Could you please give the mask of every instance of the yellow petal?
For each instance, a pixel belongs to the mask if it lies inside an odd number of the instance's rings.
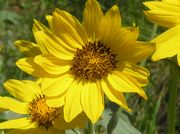
[[[48,134],[65,134],[64,131],[65,130],[60,130],[56,129],[53,125],[52,127],[48,128]]]
[[[122,71],[124,74],[129,75],[135,79],[140,86],[144,86],[148,84],[148,78],[150,74],[150,72],[148,70],[143,67],[138,66],[138,65],[126,62],[124,65],[123,70],[120,68],[119,71]]]
[[[174,13],[174,15],[178,15],[180,11],[179,5],[177,5],[171,0],[171,3],[167,2],[163,2],[155,1],[144,2],[143,4],[149,8],[149,9],[154,10],[158,10],[163,11],[164,10],[165,11]]]
[[[95,35],[96,37],[96,33],[99,26],[100,21],[103,16],[103,13],[100,6],[96,0],[87,0],[84,10],[83,15],[83,25],[86,30],[87,34],[89,39],[92,39]]]
[[[65,92],[60,95],[53,97],[47,97],[46,100],[46,104],[50,107],[60,107],[64,105],[65,103],[65,98],[66,92]]]
[[[59,78],[44,78],[43,82],[41,84],[43,94],[45,94],[47,96],[57,96],[65,93],[67,89],[71,84],[74,79],[69,75],[71,74],[62,74],[64,75],[57,77]]]
[[[33,30],[33,34],[34,34],[39,31],[50,31],[47,27],[38,21],[34,19]]]
[[[13,111],[13,112],[21,114],[27,114],[27,103],[20,102],[14,99],[7,97],[0,97],[0,108]]]
[[[47,72],[40,66],[34,62],[34,57],[29,57],[31,58],[23,58],[17,61],[16,64],[20,69],[27,73],[37,77],[51,77],[54,75],[47,73],[49,72]]]
[[[172,27],[180,24],[180,17],[176,15],[174,16],[173,17],[173,13],[170,13],[166,11],[152,10],[153,11],[149,10],[151,11],[146,11],[144,12],[147,17],[151,22],[156,23],[159,25],[163,26],[164,27],[170,28]]]
[[[56,9],[55,10],[53,13],[53,30],[55,34],[70,46],[73,48],[77,48],[81,49],[86,43],[87,45],[87,36],[83,26],[82,25],[76,18],[67,12],[62,10]],[[75,43],[71,44],[68,44],[68,40],[64,39],[63,40],[64,36],[63,34],[68,34],[70,39]]]
[[[44,127],[40,127],[36,128],[33,132],[33,134],[49,134],[47,129]]]
[[[96,83],[88,83],[86,84],[85,84],[83,89],[81,91],[81,102],[83,110],[89,118],[93,123],[97,122],[97,121],[101,115],[104,109],[104,95],[100,86],[99,88]]]
[[[125,46],[123,46],[116,50],[119,51],[117,57],[118,55],[119,60],[122,61],[127,61],[132,63],[136,63],[145,59],[152,55],[155,50],[155,45],[154,43],[150,43],[135,41],[137,42],[135,42],[127,47],[127,45],[125,49]]]
[[[64,109],[64,117],[67,122],[69,122],[73,120],[76,116],[82,112],[82,108],[80,99],[81,95],[81,91],[83,88],[83,84],[81,83],[77,83],[77,81],[74,81],[68,89],[67,93],[66,94]]]
[[[179,7],[180,5],[175,4],[172,0],[171,3],[167,2],[159,2],[155,1],[151,1],[149,2],[145,2],[144,5],[145,5],[151,10],[145,11],[145,13],[148,19],[155,23],[156,23],[162,26],[168,27],[172,27],[178,24],[180,24],[180,19],[179,15],[180,9]],[[179,1],[178,4],[180,4]]]
[[[114,33],[115,31],[110,31],[112,36],[113,33],[113,36],[112,38],[106,37],[110,39],[107,40],[109,41],[104,44],[110,47],[113,52],[113,53],[117,53],[120,54],[124,52],[126,50],[131,48],[135,43],[138,38],[139,34],[139,28],[137,27],[124,27],[120,28],[116,28],[116,33],[115,35]],[[123,58],[125,55],[127,54],[123,55]]]
[[[53,122],[54,127],[61,130],[65,130],[75,128],[85,128],[86,124],[87,118],[84,114],[80,114],[74,119],[70,122],[67,122],[64,120],[63,113],[59,116],[60,117]]]
[[[41,91],[39,86],[34,82],[29,80],[14,80],[12,79],[7,81],[3,84],[4,86],[9,92],[11,94],[18,99],[24,101],[28,101],[26,102],[32,101],[33,98],[37,96],[41,95]]]
[[[47,32],[40,31],[36,32],[34,36],[35,36],[36,41],[38,44],[41,51],[47,51],[46,55],[48,53],[54,55],[54,56],[64,60],[72,60],[74,56],[74,54],[70,51],[64,47],[63,47],[60,45],[64,43],[54,35],[52,33],[48,32]]]
[[[123,73],[118,71],[114,71],[112,74],[108,75],[106,82],[110,84],[112,87],[118,91],[123,93],[124,92],[128,92],[137,93],[145,99],[147,99],[147,97],[144,91],[137,83],[137,81],[136,81],[127,75],[123,74]]]
[[[53,16],[49,15],[48,16],[47,14],[46,19],[48,22],[49,26],[52,31],[53,27]]]
[[[178,25],[166,31],[157,37],[153,40],[151,41],[156,43],[156,50],[154,54],[152,56],[152,60],[156,61],[160,59],[169,58],[167,57],[172,57],[177,54],[180,48],[179,37],[180,39],[180,25]]]
[[[99,25],[97,33],[98,39],[104,43],[106,45],[111,46],[113,41],[116,40],[118,35],[119,35],[120,31],[121,24],[121,20],[120,16],[119,9],[117,6],[113,6],[105,15],[101,20],[100,24]]]
[[[33,133],[34,129],[33,128],[31,129],[20,129],[10,130],[7,132],[5,133],[8,134],[28,134]]]
[[[50,74],[57,75],[64,73],[70,70],[71,66],[71,61],[69,61],[61,60],[51,55],[39,55],[34,58],[34,62],[40,66],[47,72]]]
[[[118,90],[112,89],[114,88],[110,85],[107,85],[105,81],[103,80],[102,79],[101,84],[102,88],[108,98],[113,102],[117,104],[124,109],[129,112],[133,111],[130,109],[129,109],[123,94],[122,93],[117,91]]]
[[[32,42],[21,40],[17,40],[19,41],[15,41],[15,46],[23,53],[27,56],[31,56],[31,57],[41,54],[41,52],[37,45]]]
[[[0,129],[23,129],[25,126],[25,129],[32,128],[31,121],[26,118],[19,118],[21,119],[16,119],[10,120],[0,123]]]

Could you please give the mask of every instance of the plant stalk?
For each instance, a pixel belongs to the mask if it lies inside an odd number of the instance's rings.
[[[176,108],[177,92],[177,88],[178,82],[177,84],[178,80],[177,69],[176,65],[172,64],[170,64],[170,78],[169,93],[168,111],[168,134],[175,134],[176,132]]]
[[[90,120],[88,123],[88,133],[91,134],[95,134],[95,130],[94,125]]]

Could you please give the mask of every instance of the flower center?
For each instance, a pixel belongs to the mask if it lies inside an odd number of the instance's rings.
[[[93,82],[102,78],[103,77],[108,75],[116,66],[116,62],[117,62],[115,59],[116,55],[112,53],[111,49],[105,46],[103,43],[99,42],[95,42],[93,43],[89,43],[89,44],[84,46],[82,49],[77,49],[76,55],[75,56],[72,62],[71,71],[72,76],[74,76],[77,80],[85,82],[89,81]]]
[[[39,126],[43,126],[47,128],[49,128],[52,124],[53,121],[58,117],[60,113],[60,109],[58,108],[48,107],[46,103],[45,96],[42,96],[38,97],[31,102],[30,101],[28,109],[30,116],[31,114],[30,118],[32,122],[36,122],[38,125]]]

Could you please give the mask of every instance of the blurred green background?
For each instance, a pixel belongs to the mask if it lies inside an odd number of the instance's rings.
[[[82,14],[84,6],[86,0],[0,0],[0,67],[0,93],[2,96],[9,95],[2,87],[2,83],[6,80],[10,78],[23,79],[32,79],[29,75],[25,74],[16,67],[15,62],[18,59],[23,56],[17,49],[14,45],[13,42],[20,39],[34,41],[32,33],[32,29],[33,19],[36,19],[47,25],[47,21],[45,19],[45,15],[51,14],[55,8],[63,9],[69,12],[75,16],[82,22]],[[117,115],[120,117],[118,125],[114,134],[158,134],[167,134],[167,103],[169,99],[168,94],[168,89],[169,71],[168,60],[163,60],[156,62],[152,63],[149,59],[139,64],[148,68],[151,72],[151,76],[149,79],[149,85],[145,89],[149,99],[146,101],[134,94],[126,96],[130,108],[134,110],[131,114],[122,111]],[[142,2],[148,0],[98,0],[104,12],[106,12],[112,5],[117,4],[120,8],[121,13],[123,26],[133,26],[133,23],[140,27],[140,35],[139,40],[150,41],[152,37],[152,31],[154,24],[150,23],[145,17],[142,10],[147,9],[143,6]],[[178,94],[176,119],[177,123],[176,129],[180,134],[180,94]],[[106,126],[108,122],[106,122],[104,127],[101,122],[97,125],[98,133],[103,134],[107,131]],[[1,121],[8,119],[14,116],[13,114],[3,113],[0,116]],[[158,26],[157,34],[163,31],[164,29]],[[113,104],[107,105],[109,107],[113,110]],[[109,113],[104,113],[105,115]]]

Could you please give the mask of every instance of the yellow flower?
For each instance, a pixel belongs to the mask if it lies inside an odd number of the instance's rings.
[[[48,96],[54,97],[54,101],[48,103],[49,106],[59,106],[59,104],[65,103],[64,108],[64,116],[66,121],[70,121],[83,111],[94,124],[97,121],[101,115],[104,108],[104,94],[112,101],[116,103],[126,110],[131,111],[128,107],[123,94],[128,92],[137,93],[146,99],[148,99],[142,87],[148,83],[149,72],[144,68],[137,65],[137,63],[151,55],[154,50],[152,43],[147,43],[139,41],[136,41],[139,35],[139,29],[136,27],[121,27],[121,19],[118,7],[115,5],[104,15],[97,1],[95,0],[87,0],[83,15],[83,22],[82,24],[73,16],[67,12],[56,8],[52,15],[48,15],[47,18],[50,28],[49,29],[37,21],[34,22],[33,31],[34,35],[41,54],[34,57],[20,59],[16,64],[24,71],[32,75],[42,78],[42,87],[52,86],[51,90],[47,90],[43,93]],[[22,41],[19,41],[19,45],[16,41],[17,46],[24,48]],[[32,51],[32,48],[28,47],[29,51]],[[31,46],[31,42],[27,44]]]
[[[22,118],[14,119],[3,122],[0,123],[0,129],[14,129],[9,131],[8,130],[8,134],[21,134],[19,133],[27,134],[31,133],[38,134],[64,134],[64,130],[67,129],[75,127],[81,127],[85,124],[83,124],[84,120],[81,116],[69,123],[65,122],[64,118],[63,117],[63,113],[62,108],[58,107],[54,108],[55,107],[49,107],[46,103],[48,100],[42,92],[48,89],[43,89],[35,82],[28,80],[21,80],[23,81],[15,80],[10,80],[4,83],[4,87],[8,90],[10,94],[17,98],[16,99],[8,97],[0,97],[0,108],[5,110],[9,110],[18,114],[21,114]]]
[[[144,11],[147,17],[147,18],[153,22],[171,29],[168,30],[151,41],[151,42],[156,43],[156,50],[154,54],[152,56],[152,60],[156,61],[162,59],[172,57],[176,55],[177,55],[178,64],[180,65],[180,45],[179,41],[180,37],[180,1],[178,0],[163,0],[162,2],[158,2],[152,1],[143,3],[151,10]]]
[[[150,10],[145,11],[145,13],[148,19],[153,22],[165,27],[167,27],[169,28],[174,26],[180,24],[180,1],[178,0],[162,0],[164,1],[159,2],[161,1],[156,1],[144,2],[144,3]]]

